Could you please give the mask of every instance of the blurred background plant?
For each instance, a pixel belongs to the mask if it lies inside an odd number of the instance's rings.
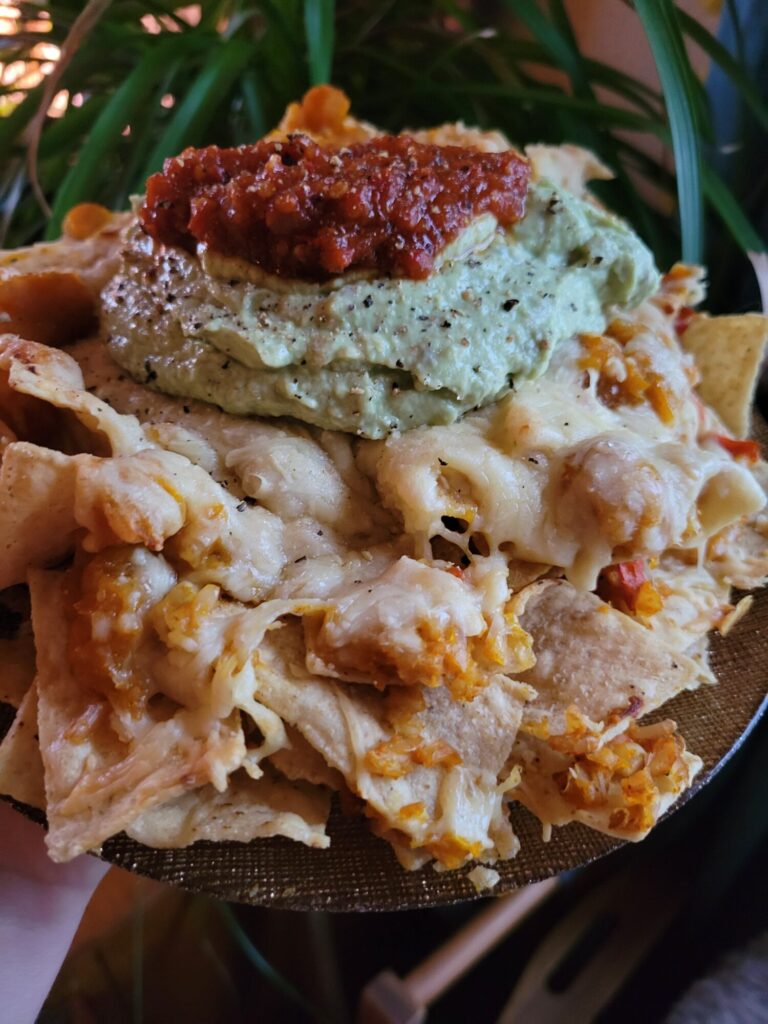
[[[749,68],[761,68],[754,23],[767,21],[763,0],[726,1],[719,38],[671,0],[635,0],[631,3],[644,29],[658,70],[659,90],[624,70],[623,52],[639,44],[636,36],[617,43],[610,63],[591,58],[580,50],[574,25],[582,0],[381,0],[220,0],[183,6],[161,0],[20,1],[0,6],[1,51],[0,128],[1,232],[7,247],[58,234],[63,215],[76,201],[94,200],[119,209],[167,156],[199,143],[237,144],[259,138],[309,85],[331,80],[349,92],[356,114],[391,129],[456,120],[503,130],[513,141],[575,142],[592,148],[616,173],[616,180],[598,187],[603,200],[632,221],[665,266],[679,257],[716,266],[714,305],[732,308],[747,266],[740,253],[765,249],[757,224],[768,189],[765,143],[768,133],[768,104]],[[689,54],[699,51],[711,61],[715,93],[693,73]],[[661,142],[654,152],[643,142],[650,137]]]

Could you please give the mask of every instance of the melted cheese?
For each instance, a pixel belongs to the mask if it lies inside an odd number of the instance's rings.
[[[503,811],[510,792],[551,824],[579,818],[592,826],[636,838],[689,782],[699,765],[669,727],[654,735],[637,732],[630,719],[707,677],[702,641],[710,627],[727,621],[731,580],[757,581],[766,570],[764,496],[754,470],[710,440],[720,427],[694,394],[695,369],[678,345],[672,324],[679,307],[698,296],[696,276],[686,272],[670,276],[657,296],[609,324],[603,335],[570,339],[559,346],[546,373],[497,403],[450,426],[419,429],[375,443],[295,425],[228,416],[205,404],[168,398],[122,377],[98,341],[73,346],[72,356],[10,338],[0,339],[0,401],[4,454],[0,479],[0,535],[8,584],[23,580],[29,566],[77,553],[66,591],[75,623],[67,652],[52,649],[45,668],[53,678],[58,660],[79,662],[80,690],[73,715],[54,705],[56,687],[39,680],[54,805],[52,846],[61,857],[97,843],[156,805],[207,786],[200,807],[232,787],[232,772],[261,780],[263,760],[287,749],[292,727],[361,800],[376,828],[412,867],[431,857],[452,868],[473,857],[512,857],[519,846]],[[659,601],[644,618],[611,608],[590,591],[606,565],[644,558]],[[30,444],[27,416],[31,402],[52,412]],[[104,817],[76,833],[95,801]],[[91,672],[98,708],[82,685]],[[118,744],[104,755],[104,736]]]
[[[591,590],[602,566],[641,555],[658,555],[669,546],[698,547],[727,521],[758,512],[765,500],[751,472],[723,453],[699,446],[694,438],[699,417],[684,362],[664,332],[657,336],[642,332],[642,344],[659,369],[678,358],[668,386],[678,413],[673,423],[664,424],[650,405],[608,407],[598,398],[595,377],[579,367],[581,345],[576,339],[555,355],[549,372],[489,409],[451,426],[416,430],[362,450],[359,461],[375,477],[389,505],[403,515],[405,526],[425,551],[428,538],[438,535],[464,547],[473,534],[481,533],[493,551],[507,549],[524,560],[561,567],[574,584]],[[445,518],[466,523],[464,539],[446,527]]]

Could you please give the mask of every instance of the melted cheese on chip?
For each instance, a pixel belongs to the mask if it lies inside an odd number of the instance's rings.
[[[30,582],[37,661],[35,689],[28,671],[14,699],[39,726],[51,855],[66,860],[123,830],[157,847],[281,834],[323,848],[330,787],[358,801],[372,827],[411,869],[433,858],[446,868],[513,857],[519,846],[506,813],[510,802],[523,802],[547,826],[577,820],[623,838],[641,838],[702,766],[669,722],[645,727],[635,719],[707,678],[706,634],[733,622],[730,585],[758,586],[768,571],[763,468],[716,440],[726,430],[697,396],[697,368],[677,340],[675,317],[702,297],[699,271],[678,266],[641,308],[618,312],[603,334],[575,337],[559,346],[545,375],[451,426],[420,428],[378,443],[290,423],[233,417],[203,403],[167,397],[127,378],[109,358],[103,339],[84,340],[63,352],[10,335],[0,336],[0,589]],[[85,281],[93,289],[109,279],[119,238],[110,227],[96,239],[25,251],[20,267],[91,266]],[[326,142],[373,133],[323,92],[289,116]],[[581,150],[538,147],[529,153],[541,171],[582,191],[585,177],[603,173]],[[18,787],[23,765],[33,764],[29,792],[40,793],[41,768],[17,727],[0,746],[0,788]],[[456,125],[428,138],[503,149],[504,138]]]

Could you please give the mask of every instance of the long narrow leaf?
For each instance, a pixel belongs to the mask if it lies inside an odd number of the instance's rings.
[[[762,253],[768,251],[766,241],[759,236],[733,194],[714,171],[704,163],[702,170],[702,178],[704,191],[708,200],[739,246],[746,252]]]
[[[218,46],[177,109],[166,130],[152,152],[145,166],[142,177],[146,177],[160,169],[165,158],[177,154],[186,146],[199,143],[224,96],[253,56],[252,45],[238,38],[233,38]]]
[[[683,31],[717,63],[738,89],[744,99],[764,129],[768,130],[768,106],[763,101],[758,89],[745,72],[743,67],[716,38],[711,35],[701,24],[681,9],[678,14]]]
[[[148,52],[143,59],[115,92],[101,113],[77,159],[57,191],[52,213],[45,236],[52,239],[58,236],[63,218],[71,207],[79,202],[93,198],[95,181],[100,173],[104,160],[120,139],[122,132],[153,90],[158,78],[163,72],[169,60],[170,48],[163,44]]]
[[[131,136],[132,141],[127,158],[122,164],[116,186],[114,205],[115,210],[127,207],[130,194],[143,191],[145,180],[141,178],[141,173],[153,148],[156,132],[156,126],[166,113],[162,106],[162,97],[180,91],[185,85],[178,80],[182,77],[181,72],[188,61],[180,54],[171,62],[158,79],[153,94],[133,118]]]
[[[695,103],[690,87],[690,69],[672,0],[635,0],[635,7],[645,29],[657,67],[667,107],[675,159],[683,260],[692,263],[701,262],[703,245],[703,203],[701,183],[701,164],[698,138],[692,114]]]
[[[43,95],[44,83],[41,83],[27,93],[23,101],[5,118],[0,118],[0,147],[4,152],[14,142],[32,119],[38,108]]]
[[[256,140],[262,137],[266,132],[268,127],[264,111],[264,107],[256,74],[252,71],[247,71],[243,77],[241,86],[252,140]]]
[[[334,0],[304,0],[304,18],[311,85],[323,84],[330,81],[333,60],[334,38],[334,19],[335,7]]]
[[[43,160],[66,148],[71,152],[71,147],[77,143],[90,128],[108,102],[108,98],[104,96],[94,96],[79,108],[70,106],[63,117],[56,120],[46,131],[41,138],[39,149],[39,160]]]
[[[109,7],[111,0],[86,0],[61,45],[59,56],[50,73],[45,79],[41,102],[27,129],[26,142],[27,174],[34,194],[39,204],[46,214],[52,214],[45,196],[39,182],[37,160],[40,137],[48,115],[48,110],[60,86],[66,70],[82,43]]]
[[[260,0],[266,28],[260,49],[259,73],[265,86],[264,97],[264,107],[270,122],[277,120],[288,102],[297,99],[306,87],[305,32],[302,22],[301,6],[298,0]]]
[[[623,72],[600,61],[583,58],[583,64],[591,82],[623,97],[649,115],[655,117],[663,117],[663,101],[661,95],[653,88]],[[502,38],[490,48],[475,41],[471,44],[483,51],[485,63],[493,59],[498,66],[503,65],[508,77],[517,78],[515,66],[517,61],[526,61],[550,67],[558,66],[554,57],[536,40]]]
[[[595,101],[587,100],[572,96],[555,89],[528,87],[505,86],[483,83],[468,83],[465,88],[466,93],[471,95],[507,97],[522,104],[539,105],[578,112],[594,118],[594,123],[659,134],[664,129],[658,120],[632,111]],[[439,84],[423,82],[423,86],[426,90],[445,91],[446,87]]]
[[[567,11],[563,0],[549,0],[549,8],[552,20],[555,28],[572,55],[569,72],[575,93],[594,99],[594,93],[587,70],[585,58],[580,49]]]
[[[577,92],[582,91],[586,83],[577,53],[566,38],[547,18],[535,0],[505,0],[505,6],[521,19],[528,29],[551,54],[559,65],[569,76]]]

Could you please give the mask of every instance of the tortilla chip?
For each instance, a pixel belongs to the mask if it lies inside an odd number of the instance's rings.
[[[127,835],[139,842],[155,848],[174,848],[185,847],[201,840],[247,842],[257,838],[283,836],[315,848],[327,848],[331,843],[324,829],[330,809],[330,792],[317,787],[268,776],[253,780],[243,772],[238,772],[230,779],[226,790],[220,793],[210,785],[183,795],[175,800],[144,812],[126,828]]]
[[[45,809],[45,793],[42,762],[37,731],[37,719],[38,705],[37,688],[33,684],[22,701],[10,729],[0,744],[0,793],[37,809]]]
[[[768,516],[763,514],[746,521],[731,525],[713,538],[707,549],[707,569],[726,586],[748,590],[765,585],[768,574]]]
[[[18,440],[17,436],[7,423],[0,420],[0,460],[1,460],[8,445]]]
[[[131,213],[117,213],[112,215],[102,229],[85,239],[76,239],[65,236],[55,242],[45,242],[17,249],[0,251],[0,281],[21,274],[56,272],[75,273],[91,291],[95,297],[118,269],[121,229],[133,219]]]
[[[630,617],[606,604],[594,594],[579,591],[567,582],[550,580],[533,584],[528,590],[527,601],[519,616],[521,625],[532,636],[536,664],[519,678],[537,690],[538,696],[525,708],[525,718],[540,721],[547,717],[550,732],[560,731],[567,709],[573,706],[593,721],[603,721],[630,708],[632,718],[647,713],[698,681],[696,666],[684,656],[671,654],[662,646],[652,632]]]
[[[663,596],[663,606],[649,617],[646,624],[656,637],[661,646],[673,653],[677,652],[689,655],[692,646],[720,623],[724,614],[730,607],[730,588],[708,564],[691,564],[671,552],[664,555],[652,573],[652,584]]]
[[[405,132],[420,142],[431,145],[468,147],[484,152],[502,152],[514,149],[510,141],[501,132],[493,130],[486,130],[470,127],[461,122],[443,124],[434,128]]]
[[[42,273],[22,274],[0,278],[0,321],[5,331],[47,345],[64,346],[95,331],[98,326],[97,304],[94,295],[77,275],[69,272],[47,271]]]
[[[611,180],[615,175],[592,152],[579,146],[566,144],[559,146],[533,144],[525,146],[525,153],[531,163],[535,180],[544,178],[580,197],[589,197],[587,182],[591,180]]]
[[[339,772],[329,766],[320,754],[311,746],[297,729],[287,726],[286,733],[289,745],[274,752],[267,760],[286,778],[293,781],[303,780],[312,784],[339,791],[345,784]]]
[[[84,549],[93,551],[123,542],[143,544],[157,550],[166,538],[178,532],[184,523],[180,501],[164,483],[191,466],[184,460],[165,452],[145,448],[133,456],[103,459],[84,454],[69,456],[25,442],[16,442],[8,447],[0,468],[0,536],[3,540],[0,589],[24,581],[28,567],[44,567],[54,564],[71,551],[75,532],[82,526],[88,531],[82,541]]]
[[[332,767],[341,772],[350,788],[366,803],[365,815],[373,819],[375,830],[391,841],[406,841],[411,848],[421,848],[452,868],[478,856],[513,856],[517,844],[502,808],[504,767],[516,733],[527,690],[502,675],[494,678],[471,702],[454,701],[445,687],[416,688],[415,708],[422,707],[394,727],[387,697],[369,687],[341,683],[311,675],[305,668],[303,645],[298,625],[291,623],[266,635],[256,670],[258,699],[295,727]],[[417,749],[413,759],[401,749],[412,745]]]
[[[0,702],[7,703],[17,709],[33,682],[35,670],[35,653],[29,606],[28,594],[25,587],[14,587],[0,593]]]
[[[132,822],[139,814],[213,781],[220,785],[244,761],[245,746],[237,712],[222,721],[183,707],[166,717],[154,718],[150,710],[131,721],[133,734],[120,736],[115,730],[113,712],[107,699],[76,680],[69,667],[67,647],[68,629],[63,573],[34,571],[29,574],[38,669],[40,747],[43,755],[49,828],[46,841],[52,859],[63,862],[97,846]]]
[[[108,455],[129,454],[150,446],[138,422],[134,417],[119,414],[103,401],[86,391],[81,371],[75,361],[64,352],[10,335],[0,335],[0,415],[19,437],[60,450]]]
[[[325,432],[318,437],[310,437],[296,429],[277,427],[268,421],[228,414],[207,403],[175,398],[137,384],[112,361],[105,345],[96,338],[78,343],[69,350],[81,368],[87,386],[121,413],[135,415],[144,426],[148,439],[165,449],[182,455],[226,485],[232,494],[253,496],[266,510],[279,509],[293,521],[310,515],[346,534],[368,533],[366,546],[370,547],[377,523],[389,527],[391,518],[375,499],[371,484],[355,466],[351,437],[334,432]],[[391,536],[389,529],[383,529],[382,538]]]
[[[693,355],[700,374],[699,392],[704,402],[713,408],[728,429],[737,437],[746,437],[750,431],[750,413],[759,374],[768,343],[768,316],[753,313],[739,316],[697,316],[682,335],[681,341],[684,348]]]
[[[69,552],[77,525],[74,516],[76,465],[74,460],[60,453],[25,442],[18,442],[8,446],[0,467],[0,590],[24,582],[30,567],[44,567],[55,563]]]
[[[681,690],[698,684],[701,675],[699,665],[688,656],[668,652],[653,632],[603,602],[594,594],[580,592],[564,581],[544,581],[531,585],[519,617],[523,627],[532,635],[537,663],[521,677],[538,691],[538,696],[526,707],[511,761],[522,768],[522,781],[512,794],[547,825],[562,825],[576,819],[600,831],[632,840],[641,839],[670,805],[689,785],[703,763],[688,752],[673,723],[639,727],[634,718],[663,704]]]
[[[668,721],[645,726],[632,723],[624,732],[616,732],[604,741],[592,742],[593,737],[559,737],[563,749],[555,749],[552,744],[522,734],[516,744],[515,756],[522,769],[521,783],[510,795],[535,814],[545,826],[562,826],[576,820],[598,831],[630,841],[642,840],[679,796],[689,787],[704,764],[700,758],[688,752],[674,722]]]

